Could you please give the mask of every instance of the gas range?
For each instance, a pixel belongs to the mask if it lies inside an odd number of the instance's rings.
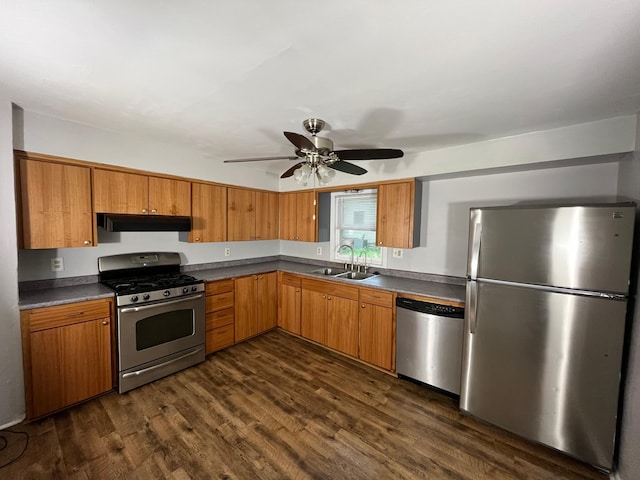
[[[158,253],[140,253],[117,255],[99,258],[100,282],[116,292],[116,302],[118,307],[139,304],[143,304],[196,294],[205,290],[204,281],[185,274],[180,273],[180,257],[178,253],[168,252]]]

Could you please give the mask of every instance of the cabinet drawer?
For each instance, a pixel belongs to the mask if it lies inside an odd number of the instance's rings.
[[[227,292],[219,294],[206,297],[206,311],[207,313],[221,310],[234,307],[234,292]]]
[[[103,299],[101,300],[89,301],[36,309],[29,311],[29,328],[30,332],[34,332],[50,328],[59,327],[96,319],[106,318],[110,318],[111,314],[111,299]]]
[[[282,284],[298,287],[301,285],[301,279],[299,276],[292,274],[282,272]]]
[[[208,354],[232,345],[234,344],[234,324],[228,325],[213,329],[206,332],[206,353]]]
[[[368,289],[360,288],[360,302],[365,303],[377,305],[384,307],[392,308],[394,303],[393,294],[389,292],[384,291],[375,289]]]
[[[358,300],[359,293],[357,287],[353,287],[340,282],[325,281],[306,278],[302,278],[301,285],[304,290],[309,290],[322,293],[328,295],[344,298],[355,300]]]
[[[226,325],[234,323],[234,308],[228,308],[226,309],[217,311],[206,314],[206,330],[210,330],[216,328]]]
[[[206,295],[212,295],[227,292],[233,292],[234,288],[234,282],[232,278],[224,280],[209,282],[206,285]]]

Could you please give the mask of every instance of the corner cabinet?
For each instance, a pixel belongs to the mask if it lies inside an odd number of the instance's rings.
[[[21,316],[27,418],[31,419],[43,416],[109,391],[113,385],[112,352],[112,338],[114,334],[111,323],[112,299],[97,300],[22,311]]]
[[[274,192],[259,191],[236,188],[228,188],[228,241],[261,240],[278,239],[278,194]]]
[[[18,214],[22,219],[20,244],[24,249],[31,249],[85,247],[94,245],[94,223],[91,204],[91,175],[90,168],[81,166],[27,159],[17,155],[19,162],[20,199],[21,209]]]
[[[422,184],[417,179],[395,183],[382,184],[377,187],[377,210],[376,245],[383,247],[408,248],[414,248],[419,246],[420,224],[422,196]]]
[[[279,238],[283,240],[289,240],[311,242],[316,242],[318,238],[317,217],[317,202],[316,193],[312,191],[306,191],[304,192],[281,193],[279,210],[280,214],[280,233]]]
[[[191,216],[191,182],[185,181],[96,168],[94,172],[94,192],[95,212],[100,213],[167,215],[174,216]]]
[[[235,279],[235,341],[237,342],[254,336],[276,327],[277,321],[277,281],[276,272],[252,275]]]

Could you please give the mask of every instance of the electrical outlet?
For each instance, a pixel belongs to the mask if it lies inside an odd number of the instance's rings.
[[[322,255],[322,247],[318,246],[316,249],[316,254],[318,255]]]
[[[63,257],[54,257],[50,259],[51,265],[51,271],[64,271],[64,262]]]
[[[230,256],[230,248],[225,248],[224,251],[224,256],[226,257]]]
[[[393,249],[393,257],[396,258],[402,258],[402,249]]]

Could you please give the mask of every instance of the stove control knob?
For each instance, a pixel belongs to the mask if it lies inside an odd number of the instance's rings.
[[[189,292],[189,288],[188,287],[184,287],[182,290],[182,292],[186,294],[187,293]]]
[[[192,286],[191,288],[191,292],[192,291],[194,292],[198,290],[198,287],[196,286]]]
[[[171,293],[170,290],[166,290],[163,292],[163,296],[167,297],[170,296]]]
[[[130,300],[133,302],[137,302],[138,300],[138,296],[134,296],[136,295],[132,296]]]
[[[143,296],[143,300],[148,300],[150,299],[150,295],[148,294],[144,294]]]

